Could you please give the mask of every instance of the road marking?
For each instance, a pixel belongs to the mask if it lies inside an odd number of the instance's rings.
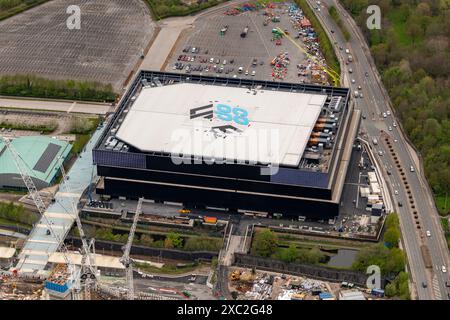
[[[61,213],[45,212],[44,215],[45,217],[50,218],[68,219],[72,220],[74,219],[70,213]]]
[[[47,261],[39,260],[34,260],[25,258],[23,264],[27,264],[42,265],[46,265],[47,263]]]
[[[56,225],[52,224],[51,227],[53,229],[62,229],[65,227],[58,225]],[[49,227],[45,224],[37,224],[37,226],[35,227],[40,228],[47,228]]]
[[[37,256],[41,255],[42,256],[48,256],[48,253],[46,251],[42,251],[29,249],[25,249],[20,252],[26,255],[33,255]]]
[[[58,192],[58,197],[70,197],[77,198],[81,197],[82,194],[80,193],[74,193],[62,192]]]
[[[438,281],[436,276],[435,274],[432,280],[432,283],[434,295],[437,300],[441,300],[442,298]]]
[[[26,242],[33,243],[38,243],[53,244],[58,244],[58,242],[56,241],[44,240],[30,239]]]
[[[76,102],[73,102],[72,104],[67,111],[67,113],[70,113],[72,111],[76,104]]]

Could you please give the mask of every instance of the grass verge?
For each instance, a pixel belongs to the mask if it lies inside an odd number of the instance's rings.
[[[317,33],[321,50],[324,56],[329,68],[333,69],[337,74],[340,74],[340,67],[339,62],[335,53],[331,42],[318,19],[306,1],[307,0],[295,0],[295,2],[303,11],[310,21],[316,33]]]
[[[212,0],[195,5],[188,6],[184,5],[181,1],[177,0],[171,1],[171,6],[168,5],[166,0],[146,0],[146,2],[149,6],[151,10],[153,17],[157,20],[169,17],[178,16],[183,16],[190,15],[225,2],[224,0]]]
[[[203,265],[194,262],[187,265],[181,266],[177,266],[176,264],[172,263],[166,263],[163,267],[159,268],[143,263],[136,263],[136,267],[143,271],[147,273],[162,274],[178,275],[180,274],[189,273],[197,269]]]
[[[335,22],[338,26],[342,33],[346,41],[349,41],[351,37],[349,31],[348,31],[339,15],[339,14],[334,6],[330,6],[328,9],[330,15]]]
[[[0,124],[0,128],[10,129],[17,130],[21,130],[36,131],[44,133],[50,133],[54,131],[58,128],[58,123],[54,122],[46,124],[40,124],[35,125],[25,124],[13,123],[5,122],[1,122]]]
[[[22,0],[20,4],[16,5],[13,7],[5,9],[0,9],[0,21],[1,21],[8,18],[13,16],[30,9],[46,2],[50,0],[25,0],[27,1]],[[2,2],[1,0],[0,3]]]

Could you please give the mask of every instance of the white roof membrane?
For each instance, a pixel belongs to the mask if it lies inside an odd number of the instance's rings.
[[[116,135],[122,141],[144,152],[160,152],[174,154],[192,155],[206,159],[268,163],[275,165],[298,166],[311,133],[326,99],[326,95],[288,92],[268,90],[254,92],[245,88],[186,83],[179,83],[160,87],[144,88],[131,107]]]

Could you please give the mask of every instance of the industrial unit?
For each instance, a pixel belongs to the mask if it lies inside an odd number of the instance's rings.
[[[352,146],[359,124],[359,112],[353,110],[349,102],[349,90],[345,88],[201,76],[145,71],[141,71],[121,101],[116,113],[93,151],[94,162],[101,178],[96,190],[98,194],[136,199],[141,196],[160,202],[177,202],[187,207],[228,209],[233,212],[259,212],[293,217],[302,216],[319,219],[335,217],[339,212],[339,204]]]
[[[58,175],[61,159],[66,159],[69,155],[72,147],[69,143],[45,136],[26,136],[13,139],[11,143],[21,156],[29,170],[30,176],[38,189],[40,189],[51,186],[55,181]],[[0,189],[15,190],[27,190],[10,152],[7,148],[4,142],[0,139]]]

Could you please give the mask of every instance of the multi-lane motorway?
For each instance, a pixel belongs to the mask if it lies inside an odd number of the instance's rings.
[[[342,75],[341,80],[343,85],[351,88],[353,94],[355,90],[363,92],[363,97],[354,99],[357,108],[361,110],[363,115],[362,128],[370,142],[375,138],[380,142],[372,147],[381,165],[385,169],[383,173],[394,199],[394,204],[399,215],[402,232],[402,244],[406,251],[408,259],[408,267],[412,280],[412,296],[421,299],[449,299],[450,288],[445,286],[448,279],[448,274],[442,271],[442,266],[449,267],[449,259],[448,250],[431,192],[424,178],[420,164],[414,150],[408,143],[399,125],[394,126],[395,118],[391,104],[373,62],[367,45],[360,31],[351,17],[336,0],[324,0],[319,6],[321,10],[314,10],[316,15],[335,45],[336,52],[341,62]],[[350,41],[346,42],[339,29],[330,16],[327,9],[331,4],[336,7],[351,36]],[[422,244],[428,246],[430,252],[433,268],[426,268],[421,251]],[[397,165],[385,141],[385,137],[389,138],[402,173]],[[348,56],[344,49],[349,49],[354,61],[345,65]],[[318,3],[312,0],[307,0],[312,8],[317,7]],[[383,118],[383,113],[388,111],[392,114]],[[362,86],[362,90],[358,90],[358,86]],[[403,203],[400,208],[398,202]],[[409,168],[413,166],[414,172]],[[408,189],[404,181],[409,185]],[[414,211],[417,217],[414,219]],[[350,67],[353,72],[349,73]]]

